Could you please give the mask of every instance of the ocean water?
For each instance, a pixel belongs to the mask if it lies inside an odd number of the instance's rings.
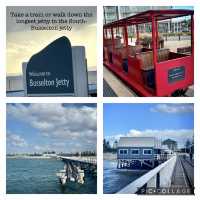
[[[6,165],[7,169],[6,180],[6,186],[7,194],[85,194],[92,193],[92,194],[97,192],[96,183],[96,178],[90,174],[86,174],[85,180],[84,184],[75,183],[73,182],[69,182],[64,186],[61,185],[57,176],[56,177],[56,173],[64,167],[64,163],[60,160],[48,159],[11,159],[7,158]]]
[[[126,186],[130,183],[135,180],[147,172],[141,171],[128,171],[118,170],[117,167],[117,163],[116,161],[104,160],[104,169],[103,186],[104,194],[112,194],[117,192]]]

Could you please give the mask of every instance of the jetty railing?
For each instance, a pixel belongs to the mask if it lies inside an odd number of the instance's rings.
[[[82,157],[78,156],[79,157],[73,157],[75,156],[72,157],[58,156],[58,158],[69,160],[73,161],[82,162],[95,165],[97,164],[97,160],[95,156]]]
[[[134,194],[138,192],[142,187],[146,186],[147,188],[150,187],[158,188],[159,187],[170,187],[173,173],[176,162],[177,156],[175,155],[170,158],[170,159],[163,163],[158,166],[134,181],[116,193],[121,194]]]

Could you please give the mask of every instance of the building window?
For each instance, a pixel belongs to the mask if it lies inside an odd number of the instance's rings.
[[[134,155],[138,155],[139,153],[139,149],[131,149],[131,154]]]
[[[152,149],[143,149],[143,155],[152,155]]]
[[[128,153],[128,149],[120,149],[119,152],[120,155],[127,155]]]

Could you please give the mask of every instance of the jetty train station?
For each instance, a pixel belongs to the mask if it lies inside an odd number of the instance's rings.
[[[129,193],[158,194],[194,194],[194,171],[193,146],[190,147],[189,152],[181,152],[177,150],[173,150],[169,149],[166,145],[162,145],[160,140],[159,140],[154,137],[121,137],[117,146],[117,164],[116,168],[119,170],[133,170],[136,172],[142,170],[146,171],[146,173],[116,193],[124,194]]]

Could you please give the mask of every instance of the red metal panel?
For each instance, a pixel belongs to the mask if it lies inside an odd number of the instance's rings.
[[[113,67],[114,65],[116,69],[117,68],[120,70],[122,70],[122,62],[123,62],[120,54],[118,52],[118,54],[114,51],[112,54],[113,63]]]
[[[129,68],[128,69],[128,73],[132,79],[136,81],[137,82],[142,85],[144,84],[143,81],[141,70],[141,61],[133,56],[129,56],[128,59],[128,64]]]
[[[155,72],[156,75],[158,72],[157,69],[157,31],[158,33],[157,26],[157,22],[154,15],[152,15],[152,39],[153,45],[152,43],[153,57],[153,61]],[[157,80],[155,77],[155,85],[156,93],[157,95]],[[154,76],[156,77],[158,76]]]
[[[125,46],[128,47],[128,35],[127,26],[125,24],[124,29],[124,38]]]
[[[117,68],[112,64],[108,62],[104,62],[104,65],[113,72],[121,79],[127,84],[136,92],[142,96],[149,97],[153,96],[153,93],[149,91],[145,88],[141,84],[136,81],[129,75],[122,70],[117,67]]]
[[[194,17],[195,16],[191,15],[191,43],[192,55],[194,58]]]
[[[111,26],[111,31],[112,43],[112,47],[114,51],[115,46],[115,42],[114,37],[113,28]]]
[[[190,15],[193,15],[194,11],[190,10],[182,9],[184,10],[178,9],[172,9],[168,10],[151,10],[139,13],[135,15],[125,18],[119,20],[105,25],[104,26],[114,27],[119,26],[123,26],[128,23],[129,24],[133,24],[146,23],[151,22],[151,16],[153,15],[157,18],[158,22],[160,20],[164,20],[179,17]]]
[[[103,40],[107,39],[106,38],[106,31],[105,33],[106,29],[103,29]]]
[[[186,56],[186,57],[170,60],[159,63],[157,65],[156,81],[157,87],[157,96],[168,96],[178,89],[186,89],[188,86],[193,84],[194,76],[194,61],[192,56]],[[169,83],[168,78],[168,74],[169,70],[180,66],[184,66],[185,68],[185,76],[184,80],[181,80],[173,83]]]

